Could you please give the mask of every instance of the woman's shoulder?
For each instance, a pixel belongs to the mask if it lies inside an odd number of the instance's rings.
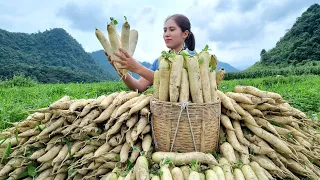
[[[157,70],[159,65],[158,63],[158,59],[159,58],[155,59],[153,63],[150,65],[149,69],[154,70],[152,71],[156,71]]]
[[[187,51],[190,53],[188,54],[195,55],[195,52],[191,50],[187,49]]]
[[[195,51],[191,50],[186,47],[185,47],[183,51],[187,51],[191,56],[192,54],[192,56],[196,54]]]

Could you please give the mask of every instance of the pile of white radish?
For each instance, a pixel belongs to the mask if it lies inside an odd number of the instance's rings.
[[[147,154],[152,152],[152,148],[151,127],[149,123],[150,112],[149,107],[149,103],[151,95],[140,94],[132,91],[128,92],[122,91],[107,95],[103,95],[95,99],[81,99],[71,100],[69,96],[65,96],[53,103],[48,107],[37,110],[27,118],[24,121],[13,123],[14,126],[1,132],[0,149],[1,160],[0,167],[0,179],[13,179],[30,178],[35,177],[35,179],[96,179],[106,174],[116,167],[122,170],[122,174],[128,173],[137,159],[142,153]]]
[[[205,103],[216,102],[218,97],[217,92],[219,85],[224,76],[225,71],[222,69],[216,72],[217,61],[216,56],[209,53],[208,45],[200,52],[192,55],[186,50],[179,52],[165,52],[164,50],[159,58],[159,69],[155,71],[154,78],[154,97],[162,101],[184,103],[182,102]]]
[[[150,105],[152,94],[142,94],[132,91],[127,92],[123,91],[116,92],[93,99],[78,99],[72,100],[69,96],[65,96],[45,108],[39,109],[20,122],[12,123],[13,127],[3,130],[0,134],[0,179],[43,179],[62,180],[69,179],[144,180],[152,179],[173,180],[246,180],[291,179],[320,179],[320,145],[319,122],[308,119],[304,113],[288,104],[278,93],[264,91],[252,86],[244,86],[236,85],[233,92],[223,92],[216,89],[217,98],[221,99],[221,123],[219,135],[219,147],[216,151],[208,152],[191,152],[187,153],[171,152],[156,152],[153,144]],[[209,79],[210,84],[222,81],[223,77],[219,75],[219,79]],[[190,56],[184,55],[184,59],[192,61]],[[201,96],[190,94],[191,98],[195,99]],[[191,63],[197,64],[202,62],[198,60]],[[163,59],[159,62],[166,62],[167,60]],[[175,97],[169,94],[167,98]],[[176,87],[172,92],[178,91]],[[171,70],[174,66],[172,61]],[[196,72],[189,69],[189,72]],[[159,86],[159,90],[164,87]]]
[[[118,33],[116,27],[118,23],[114,18],[110,18],[111,22],[107,24],[107,29],[108,39],[101,30],[97,28],[95,30],[95,34],[97,38],[102,46],[110,62],[114,67],[120,76],[124,76],[124,78],[128,71],[125,69],[118,69],[119,65],[119,63],[114,63],[116,64],[111,63],[111,60],[119,58],[114,55],[115,52],[119,53],[119,48],[121,48],[125,50],[132,57],[134,53],[137,45],[138,39],[138,31],[135,29],[130,29],[131,27],[127,20],[128,19],[124,16],[125,21],[122,25],[121,33]]]
[[[316,130],[320,123],[307,118],[305,114],[299,110],[291,106],[277,93],[264,91],[252,86],[242,86],[238,85],[234,87],[234,92],[227,92],[225,93],[218,91],[219,96],[222,101],[221,127],[220,134],[220,151],[218,156],[224,157],[223,162],[228,170],[228,174],[225,170],[225,174],[231,177],[228,179],[271,179],[275,178],[282,179],[287,178],[296,180],[303,179],[319,179],[320,175],[320,132]],[[219,163],[222,163],[220,158]]]

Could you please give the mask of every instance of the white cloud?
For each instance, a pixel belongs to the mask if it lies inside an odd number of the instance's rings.
[[[207,1],[202,1],[202,3],[196,3],[187,10],[191,13],[189,15],[197,28],[196,37],[202,36],[196,47],[200,49],[206,44],[213,46],[214,52],[221,61],[230,63],[232,65],[240,69],[243,69],[253,64],[260,59],[260,53],[263,48],[267,50],[275,46],[276,42],[285,34],[285,30],[291,28],[297,17],[311,5],[317,1],[312,0],[304,1],[291,1],[287,0],[283,1],[271,0],[260,1],[252,0],[218,0],[211,3]]]
[[[176,13],[182,13],[190,18],[192,26],[192,30],[196,38],[196,51],[201,50],[207,43],[221,61],[227,62],[236,67],[242,69],[258,61],[260,57],[260,52],[263,48],[267,50],[275,46],[276,43],[294,23],[297,17],[317,0],[309,0],[299,1],[285,0],[281,1],[275,0],[205,0],[201,1],[193,0],[177,0],[179,1],[166,0],[162,2],[144,0],[136,1],[124,0],[120,1],[102,0],[96,0],[92,1],[86,0],[47,1],[33,0],[30,1],[20,0],[13,1],[5,0],[0,1],[0,28],[14,32],[24,32],[31,33],[57,27],[58,28],[63,28],[69,33],[84,47],[86,51],[95,51],[103,48],[95,37],[94,28],[98,27],[106,33],[106,25],[109,21],[109,17],[114,17],[121,23],[124,21],[123,16],[127,16],[132,28],[137,29],[139,33],[139,39],[134,57],[140,61],[147,61],[151,63],[155,60],[166,47],[162,38],[162,29],[165,18],[170,15]],[[120,33],[121,26],[117,26]]]

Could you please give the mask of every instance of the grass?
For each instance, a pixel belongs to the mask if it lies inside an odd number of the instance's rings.
[[[270,76],[282,75],[285,76],[295,76],[316,75],[320,75],[320,62],[316,62],[314,61],[302,65],[298,65],[294,66],[295,65],[281,64],[262,64],[258,62],[254,65],[243,71],[239,72],[230,72],[226,74],[225,79],[226,80],[238,79],[253,78],[260,78]]]
[[[119,82],[104,82],[100,83],[91,83],[83,84],[79,83],[65,84],[41,84],[30,87],[21,87],[17,86],[5,88],[0,88],[0,130],[8,126],[7,122],[13,122],[20,121],[26,118],[28,114],[32,113],[32,110],[38,109],[44,107],[48,107],[50,104],[66,95],[70,96],[71,99],[90,98],[96,98],[101,95],[107,95],[112,92],[124,90],[129,90],[123,83]]]
[[[43,84],[31,83],[22,78],[13,82],[9,81],[5,82],[0,82],[0,129],[3,129],[9,126],[8,122],[14,122],[24,120],[33,110],[49,106],[50,104],[66,95],[70,96],[71,99],[90,98],[96,98],[101,95],[107,95],[115,91],[130,90],[121,82],[82,83],[58,84]],[[320,89],[320,77],[315,75],[307,75],[305,76],[273,77],[269,77],[252,79],[240,79],[223,81],[219,89],[225,92],[228,91],[233,91],[233,88],[237,85],[251,85],[263,90],[270,91],[278,93],[293,106],[308,114],[308,115],[314,119],[319,119],[320,111],[320,93],[318,92]],[[152,93],[152,88],[151,87],[146,93]]]

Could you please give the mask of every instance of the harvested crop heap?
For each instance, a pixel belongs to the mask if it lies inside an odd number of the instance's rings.
[[[70,97],[66,96],[56,102],[52,103],[48,108],[39,109],[25,120],[21,122],[14,124],[16,126],[1,132],[1,137],[7,138],[2,141],[0,152],[3,158],[0,167],[0,177],[10,177],[10,179],[16,179],[21,175],[37,175],[37,179],[43,179],[46,177],[51,177],[57,179],[80,179],[83,177],[89,178],[98,177],[105,174],[117,166],[129,170],[137,159],[141,151],[148,153],[152,151],[151,145],[152,139],[150,134],[151,128],[148,122],[150,112],[148,106],[151,95],[138,94],[137,92],[126,92],[122,91],[113,93],[107,96],[101,96],[96,99],[84,99],[70,100]]]
[[[46,107],[37,110],[21,122],[14,123],[12,127],[1,132],[0,151],[1,158],[0,169],[0,179],[65,179],[196,179],[222,180],[227,179],[282,179],[287,177],[293,179],[312,178],[317,180],[320,175],[320,135],[316,129],[320,123],[308,119],[304,113],[292,107],[278,93],[263,91],[251,86],[235,86],[233,92],[222,92],[217,89],[223,78],[224,70],[216,71],[216,65],[217,61],[214,55],[209,55],[207,46],[198,54],[192,56],[185,51],[178,53],[170,53],[164,52],[159,59],[159,70],[155,72],[154,94],[142,94],[132,91],[128,92],[122,91],[100,96],[95,99],[71,99],[65,96]],[[221,100],[221,105],[219,149],[209,152],[156,152],[153,144],[151,120],[150,101],[153,96],[163,101],[203,103]],[[120,74],[126,73],[119,70]]]
[[[240,86],[238,85],[234,87],[234,92],[219,93],[222,101],[222,108],[221,121],[222,125],[220,137],[220,155],[228,160],[228,164],[233,165],[234,175],[241,169],[246,178],[250,176],[254,177],[254,175],[260,179],[271,179],[271,176],[281,178],[301,179],[303,177],[307,177],[317,179],[320,177],[320,159],[320,137],[319,132],[315,130],[320,124],[307,118],[305,114],[297,109],[290,106],[278,93],[263,91],[251,86]]]
[[[37,110],[22,122],[14,123],[14,127],[7,129],[0,133],[2,138],[0,152],[2,156],[0,168],[0,177],[14,179],[19,177],[34,176],[38,179],[49,177],[53,179],[94,179],[98,178],[109,179],[137,179],[162,178],[187,179],[189,176],[198,179],[205,176],[209,179],[232,178],[236,179],[247,178],[270,179],[274,177],[299,179],[303,177],[311,177],[316,179],[319,175],[319,156],[320,152],[319,145],[320,138],[314,127],[316,123],[306,118],[304,114],[287,103],[276,93],[262,91],[250,86],[236,86],[233,92],[219,93],[222,103],[220,138],[220,148],[213,154],[197,152],[184,153],[154,152],[151,132],[149,102],[151,95],[123,91],[101,96],[96,99],[80,99],[72,100],[67,96],[53,103],[49,107]]]

